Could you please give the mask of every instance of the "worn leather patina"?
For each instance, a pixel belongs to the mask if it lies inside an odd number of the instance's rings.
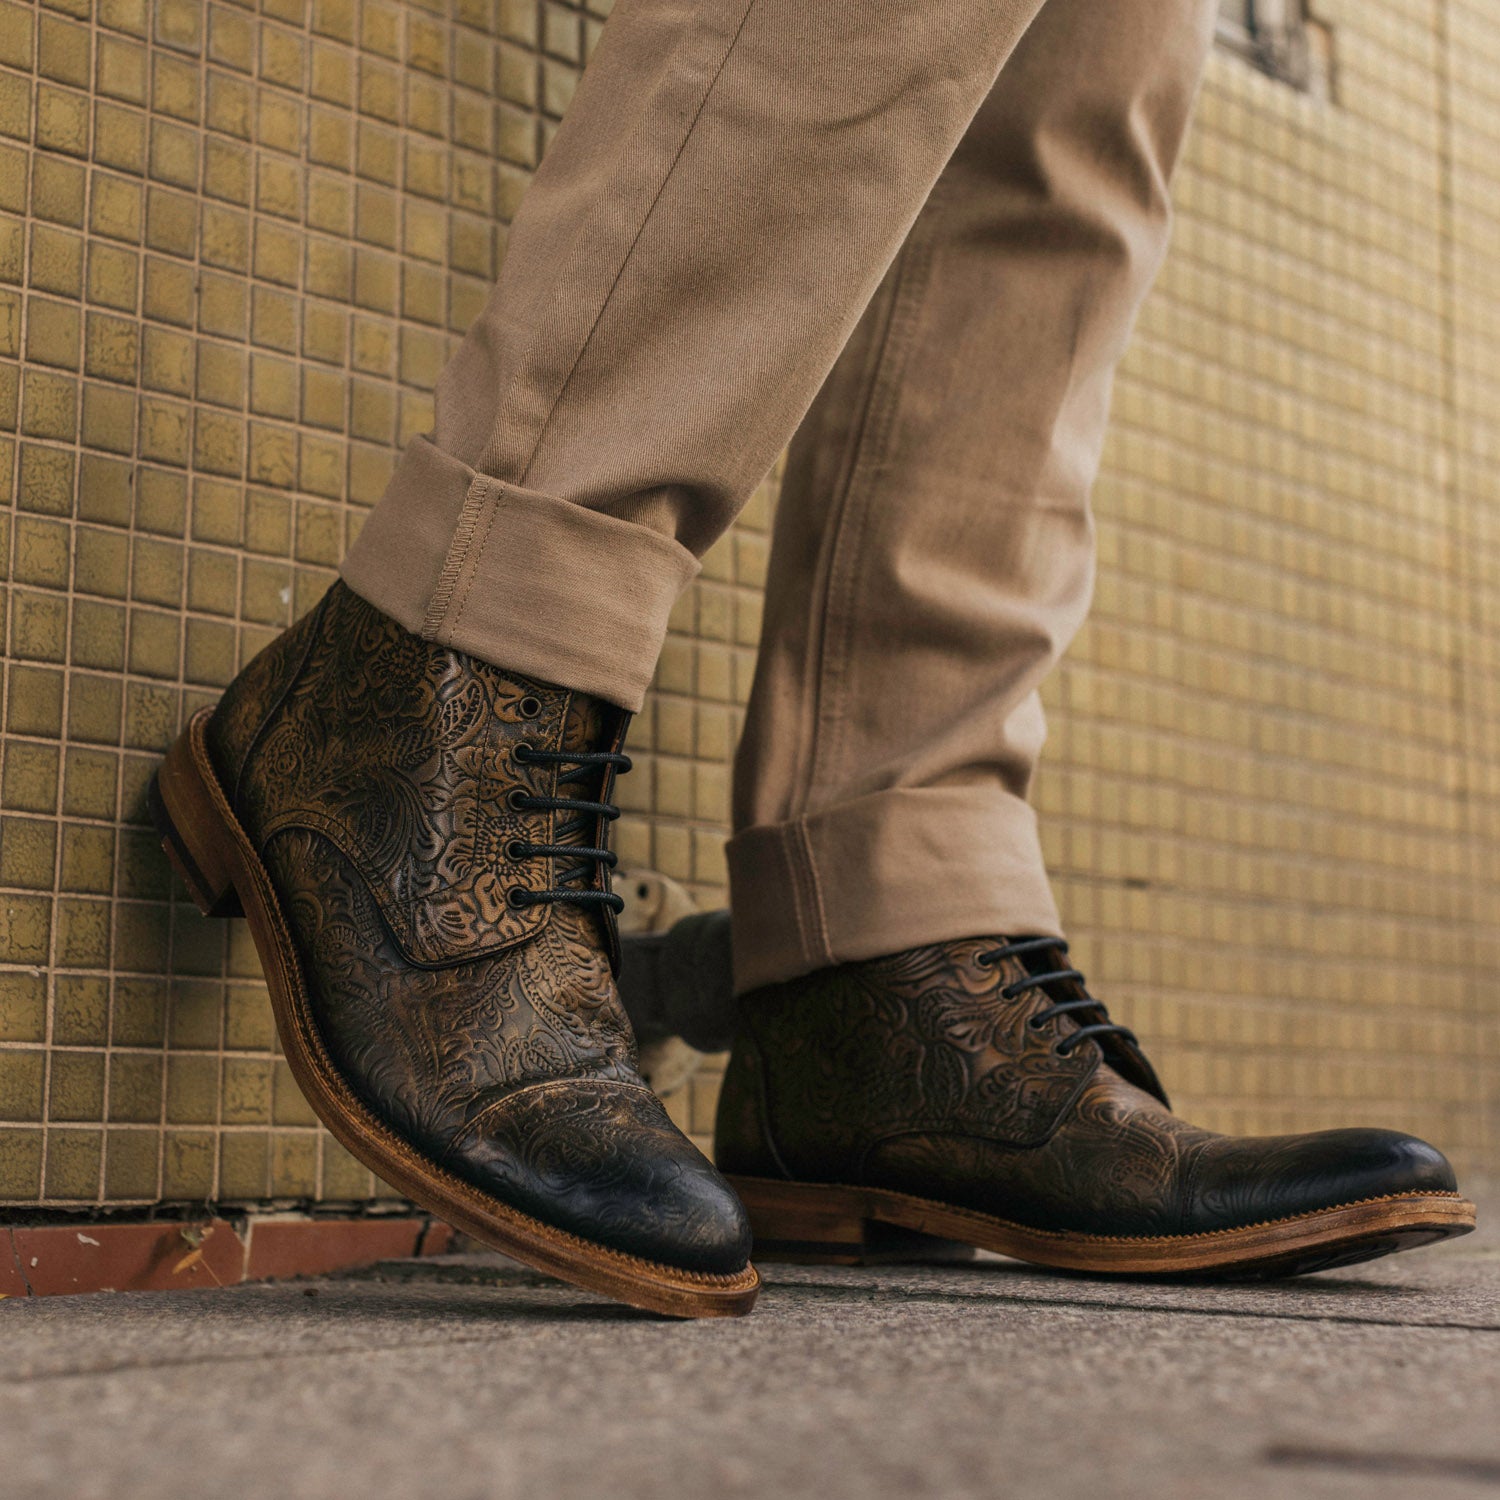
[[[338,582],[316,609],[247,666],[210,720],[208,742],[218,776],[278,893],[321,1039],[337,1069],[368,1108],[427,1158],[524,1213],[604,1247],[690,1271],[726,1275],[746,1267],[750,1238],[742,1209],[720,1175],[671,1122],[636,1070],[634,1041],[614,983],[615,929],[609,905],[538,899],[590,863],[582,888],[607,891],[606,863],[582,852],[605,847],[605,815],[529,808],[517,797],[609,802],[610,766],[569,776],[527,752],[586,753],[619,749],[628,715],[590,697],[521,678],[408,633]],[[527,845],[559,852],[521,857]]]
[[[1394,1194],[1455,1192],[1454,1172],[1437,1149],[1389,1129],[1350,1129],[1265,1138],[1228,1137],[1192,1126],[1172,1114],[1154,1074],[1132,1040],[1119,1034],[1066,1040],[1104,1012],[1085,1008],[1035,1024],[1043,1009],[1086,995],[1077,980],[1054,981],[1007,998],[1007,986],[1061,965],[1055,953],[985,962],[1004,939],[984,938],[933,945],[821,972],[748,994],[721,1097],[716,1144],[717,1162],[731,1176],[884,1188],[1040,1229],[1106,1236],[1190,1235],[1257,1224]]]

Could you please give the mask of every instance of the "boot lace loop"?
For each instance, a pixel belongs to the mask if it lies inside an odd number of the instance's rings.
[[[513,885],[507,893],[507,903],[516,908],[555,903],[605,907],[617,914],[624,906],[621,896],[591,887],[599,865],[611,870],[617,863],[617,855],[607,847],[561,842],[570,833],[582,833],[592,818],[603,818],[606,827],[620,817],[620,808],[612,802],[581,797],[529,793],[517,788],[510,793],[508,803],[516,811],[544,811],[570,815],[557,823],[554,842],[544,844],[517,838],[506,846],[507,857],[515,861],[538,857],[575,862],[554,874],[555,885],[539,891]],[[633,767],[629,756],[616,751],[577,751],[544,749],[524,740],[517,743],[512,753],[515,762],[557,767],[556,787],[579,784],[613,767],[617,774],[625,774]]]
[[[1110,1020],[1104,1003],[1087,993],[1084,975],[1074,967],[1066,966],[1027,975],[1002,987],[1000,993],[1003,998],[1011,1000],[1059,981],[1076,981],[1083,993],[1074,998],[1050,1003],[1030,1017],[1027,1024],[1038,1029],[1051,1020],[1076,1013],[1091,1012],[1097,1019],[1087,1021],[1057,1042],[1053,1050],[1060,1056],[1067,1056],[1083,1041],[1091,1037],[1118,1036],[1132,1046],[1138,1046],[1137,1038],[1130,1029]],[[1024,958],[1032,954],[1050,950],[1065,959],[1069,944],[1061,938],[1037,937],[1009,942],[981,952],[977,957],[982,967],[989,967],[1008,958]]]

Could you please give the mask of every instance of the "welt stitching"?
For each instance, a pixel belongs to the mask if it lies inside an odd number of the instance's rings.
[[[850,1191],[871,1190],[915,1205],[932,1206],[980,1226],[997,1223],[1022,1230],[1039,1238],[1062,1242],[1086,1242],[1102,1244],[1142,1244],[1208,1241],[1242,1235],[1248,1231],[1313,1220],[1340,1210],[1385,1203],[1439,1199],[1461,1204],[1465,1201],[1458,1192],[1413,1192],[1386,1194],[1354,1200],[1303,1213],[1255,1221],[1249,1224],[1214,1230],[1170,1235],[1103,1235],[1077,1231],[1039,1229],[997,1216],[890,1189],[867,1189],[867,1185],[855,1183],[817,1183],[818,1187],[840,1187]]]

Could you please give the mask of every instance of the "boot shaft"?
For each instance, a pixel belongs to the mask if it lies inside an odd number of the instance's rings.
[[[360,871],[403,953],[413,964],[439,966],[486,956],[537,936],[556,916],[582,939],[601,942],[617,964],[617,938],[609,902],[559,913],[558,903],[530,899],[580,872],[568,856],[520,854],[523,848],[605,847],[607,817],[526,804],[570,797],[592,805],[608,802],[613,767],[564,771],[548,761],[526,759],[528,748],[551,753],[617,751],[630,716],[596,699],[526,679],[409,633],[337,581],[316,608],[254,658],[227,691],[209,725],[209,750],[234,809],[250,836],[261,844],[288,828],[304,828],[329,838]],[[588,885],[607,893],[607,863],[600,859],[586,872]]]

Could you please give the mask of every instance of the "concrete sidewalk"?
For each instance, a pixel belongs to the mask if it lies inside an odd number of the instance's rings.
[[[388,1263],[367,1274],[212,1292],[111,1294],[0,1303],[6,1387],[0,1409],[0,1469],[6,1493],[29,1500],[200,1500],[220,1493],[308,1500],[425,1496],[457,1500],[561,1500],[594,1496],[713,1500],[734,1496],[892,1497],[1314,1497],[1482,1495],[1500,1488],[1500,1245],[1486,1232],[1448,1246],[1292,1282],[1219,1288],[1089,1281],[1039,1273],[996,1258],[960,1265],[867,1269],[772,1267],[758,1311],[742,1322],[674,1324],[596,1300],[486,1255]]]

